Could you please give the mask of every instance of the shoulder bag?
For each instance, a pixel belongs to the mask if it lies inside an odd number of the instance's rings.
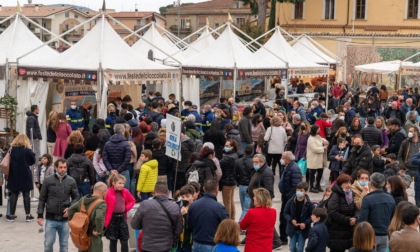
[[[265,141],[263,142],[262,153],[266,155],[267,153],[268,155],[269,142],[271,141],[271,137],[273,129],[273,127],[271,127],[270,136],[268,141]]]
[[[1,167],[2,172],[4,175],[6,180],[7,180],[10,170],[10,162],[12,147],[8,150],[8,152],[7,153],[2,160],[0,164],[0,169]]]
[[[178,246],[178,238],[175,233],[175,223],[169,212],[165,206],[158,200],[154,198],[155,201],[161,206],[168,218],[172,226],[173,238],[172,248],[171,251],[175,251],[174,248],[176,249]]]

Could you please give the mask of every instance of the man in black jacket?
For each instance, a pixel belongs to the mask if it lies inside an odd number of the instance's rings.
[[[68,249],[69,230],[68,221],[68,208],[79,200],[79,196],[76,181],[71,177],[67,175],[67,160],[59,158],[54,164],[56,172],[54,175],[45,178],[40,194],[38,208],[38,217],[37,221],[40,226],[43,226],[44,216],[44,209],[46,209],[46,215],[45,236],[44,247],[45,251],[53,251],[53,246],[55,241],[56,233],[59,235],[60,247],[60,251],[67,251]]]
[[[383,141],[381,131],[374,126],[375,119],[372,117],[368,117],[366,121],[368,125],[360,131],[360,134],[364,140],[364,142],[370,146],[371,147],[375,145],[382,145]]]
[[[39,107],[36,105],[32,105],[30,111],[29,109],[26,113],[27,117],[26,126],[26,134],[31,141],[31,143],[33,146],[33,150],[35,154],[35,159],[38,160],[40,156],[40,140],[42,140],[42,135],[40,130],[40,126],[38,120],[39,111]]]
[[[372,173],[373,167],[373,157],[372,152],[369,146],[364,143],[363,138],[359,135],[355,135],[353,138],[353,147],[350,151],[350,155],[348,160],[345,164],[343,168],[343,172],[351,176],[353,180],[356,180],[358,171],[361,169],[365,169]]]
[[[388,108],[385,109],[384,114],[385,118],[389,120],[392,119],[398,119],[400,120],[400,124],[404,122],[405,120],[405,116],[404,112],[400,109],[399,110],[397,101],[393,101],[390,106],[388,104]]]
[[[82,143],[78,143],[74,145],[74,153],[67,159],[68,165],[69,175],[75,179],[77,184],[80,197],[90,194],[93,187],[95,183],[95,171],[92,162],[84,153],[84,147]]]
[[[251,144],[245,147],[245,155],[241,158],[238,159],[235,163],[235,172],[237,181],[238,181],[239,186],[240,204],[241,202],[242,213],[239,221],[241,221],[247,212],[249,208],[251,203],[251,199],[248,194],[248,188],[252,175],[254,171],[253,164],[253,152],[254,146]]]
[[[266,116],[266,110],[264,104],[262,104],[261,100],[259,98],[255,98],[254,103],[254,104],[256,108],[257,109],[253,112],[256,114],[261,114],[261,115],[264,119]]]
[[[401,121],[398,119],[392,119],[389,128],[391,131],[392,135],[389,142],[389,146],[388,147],[381,150],[382,154],[386,154],[393,153],[397,156],[402,143],[406,138],[407,137],[407,133],[405,131],[401,126]]]
[[[245,149],[246,145],[251,144],[253,143],[252,138],[252,126],[251,122],[252,114],[252,107],[246,107],[243,112],[243,117],[239,120],[238,125],[238,129],[241,139],[242,149]]]
[[[293,121],[294,129],[292,134],[289,139],[288,150],[289,150],[294,153],[297,143],[299,131],[300,131],[301,127],[302,120],[300,115],[299,114],[295,114],[294,116],[293,114]]]
[[[141,247],[142,251],[170,251],[172,246],[173,239],[181,234],[182,230],[182,216],[178,205],[170,200],[168,198],[169,192],[166,181],[158,181],[155,186],[153,193],[154,197],[141,203],[131,221],[131,228],[138,230],[143,229],[144,232]]]

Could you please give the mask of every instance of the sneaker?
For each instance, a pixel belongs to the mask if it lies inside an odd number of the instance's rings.
[[[321,186],[320,186],[316,188],[319,192],[324,192],[324,191]]]
[[[26,222],[30,222],[34,221],[34,217],[31,215],[27,215],[26,218]]]
[[[318,189],[314,188],[311,188],[309,191],[312,193],[319,193]]]
[[[282,245],[281,245],[274,247],[273,245],[273,250],[281,250],[282,249]]]
[[[10,222],[14,222],[15,221],[15,217],[13,216],[7,215],[6,218],[7,221]]]

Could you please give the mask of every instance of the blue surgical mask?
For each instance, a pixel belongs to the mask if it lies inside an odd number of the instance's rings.
[[[224,147],[224,151],[226,152],[230,152],[232,150],[228,147]]]
[[[298,191],[297,190],[296,195],[299,199],[300,198],[304,197],[306,195],[302,192]]]
[[[391,189],[387,189],[387,193],[390,194],[391,194]]]
[[[254,168],[257,172],[260,168],[260,165],[256,164],[257,165],[253,165]]]
[[[359,185],[362,186],[367,186],[368,184],[368,182],[366,181],[359,181]]]

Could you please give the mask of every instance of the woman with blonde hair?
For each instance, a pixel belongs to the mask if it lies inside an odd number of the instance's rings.
[[[84,138],[80,131],[73,131],[67,139],[67,141],[68,145],[64,155],[64,158],[67,159],[74,153],[74,148],[75,144],[79,144],[77,143],[84,145]]]
[[[264,188],[260,188],[253,190],[254,195],[253,200],[255,208],[250,208],[247,213],[239,224],[241,230],[247,230],[247,234],[245,246],[245,251],[272,251],[273,241],[274,226],[276,221],[276,210],[273,208],[271,208],[272,204],[271,196],[268,190]]]
[[[72,132],[71,126],[68,123],[66,117],[64,113],[58,113],[57,118],[52,126],[52,130],[55,132],[56,136],[56,143],[55,141],[53,156],[55,157],[59,157],[63,158],[68,145],[67,139],[70,135]]]
[[[47,122],[47,141],[48,155],[49,153],[52,157],[54,153],[54,148],[56,140],[56,133],[53,129],[52,127],[55,123],[57,120],[58,114],[59,113],[55,111],[51,111],[49,114]]]
[[[240,229],[238,224],[236,221],[228,219],[224,219],[219,225],[217,230],[215,234],[214,241],[216,245],[214,250],[212,251],[217,252],[239,252],[238,248],[237,247],[240,243],[239,234],[240,236]]]
[[[278,111],[277,115],[279,118],[281,122],[281,124],[280,125],[285,129],[288,136],[290,136],[293,132],[293,128],[289,121],[286,114],[287,113],[281,110],[279,111]]]
[[[281,170],[281,164],[280,162],[281,156],[285,149],[287,141],[287,135],[285,129],[281,125],[281,119],[276,116],[271,119],[271,126],[267,129],[265,133],[264,140],[268,142],[268,149],[266,154],[267,158],[267,165],[271,167],[274,175],[276,175],[276,170],[277,164]],[[280,169],[280,174],[282,173]]]
[[[360,222],[355,228],[353,238],[353,247],[349,249],[349,252],[371,252],[375,251],[375,247],[376,241],[375,233],[373,227],[367,222]]]
[[[307,146],[307,166],[309,174],[309,179],[310,189],[309,191],[313,193],[324,192],[320,184],[323,174],[323,170],[325,166],[326,156],[328,145],[328,141],[320,136],[320,130],[319,126],[315,124],[311,126],[310,135],[308,139]],[[316,179],[316,185],[314,185],[315,179],[315,174],[317,174]]]
[[[388,133],[387,135],[387,129],[384,117],[380,116],[378,116],[375,121],[375,127],[381,131],[382,139],[383,140],[381,145],[380,148],[387,147],[389,143]]]
[[[14,222],[16,217],[15,214],[18,196],[20,191],[21,193],[22,191],[24,207],[26,215],[26,222],[34,221],[34,217],[30,213],[30,191],[33,190],[33,179],[32,172],[30,168],[31,165],[35,164],[35,154],[32,150],[28,137],[24,134],[19,134],[13,141],[11,145],[10,154],[10,171],[9,171],[7,188],[11,192],[10,201],[10,216],[7,216],[7,221]]]

